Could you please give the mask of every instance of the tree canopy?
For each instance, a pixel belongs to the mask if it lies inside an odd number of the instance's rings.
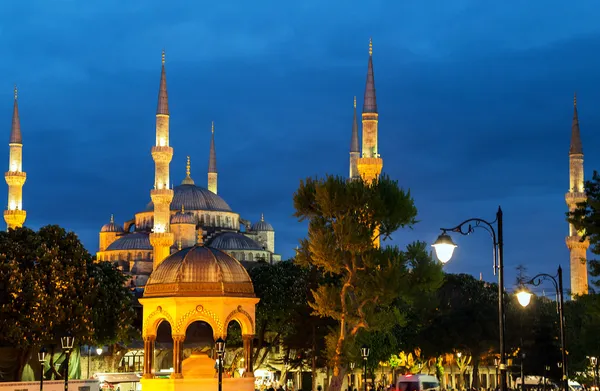
[[[127,340],[133,331],[131,324],[133,319],[132,296],[124,283],[126,278],[112,264],[104,262],[94,263],[91,256],[85,249],[75,234],[56,226],[46,226],[35,232],[27,227],[0,233],[0,319],[0,346],[16,348],[19,353],[18,364],[14,371],[13,378],[18,379],[34,348],[38,348],[42,345],[48,345],[53,349],[63,335],[75,336],[77,345],[86,344],[102,345]]]
[[[341,388],[348,361],[358,356],[355,341],[360,332],[383,332],[404,321],[404,314],[392,304],[412,292],[435,290],[441,281],[441,267],[429,257],[424,243],[410,244],[405,252],[396,246],[377,247],[374,242],[375,237],[386,239],[401,227],[408,227],[414,224],[417,212],[409,192],[400,189],[396,183],[385,176],[369,185],[360,180],[349,181],[341,177],[329,176],[323,179],[307,179],[301,183],[294,197],[295,215],[300,221],[308,220],[308,237],[303,240],[296,259],[300,264],[315,267],[338,278],[335,282],[323,283],[313,290],[313,300],[309,303],[315,314],[335,320],[335,327],[327,339],[327,351],[333,373],[330,389],[337,390]]]

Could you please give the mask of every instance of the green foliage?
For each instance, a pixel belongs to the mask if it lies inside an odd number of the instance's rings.
[[[103,345],[126,339],[130,335],[133,316],[132,297],[124,284],[124,278],[118,269],[108,263],[93,263],[92,258],[80,242],[76,235],[57,226],[46,226],[35,232],[27,227],[0,233],[0,285],[1,289],[0,302],[0,346],[10,346],[20,349],[18,368],[14,377],[18,379],[31,348],[45,344],[56,344],[61,336],[70,334],[76,338],[77,344]]]
[[[598,332],[598,325],[600,325],[600,294],[591,294],[579,297],[577,300],[567,302],[565,306],[567,350],[569,353],[569,370],[571,373],[587,370],[590,364],[588,357],[600,357],[600,335]]]
[[[256,295],[261,299],[256,308],[256,333],[258,341],[255,347],[254,356],[254,361],[257,367],[263,362],[270,350],[280,342],[282,338],[295,333],[295,324],[294,320],[298,319],[298,315],[307,305],[306,291],[307,279],[307,270],[300,267],[292,262],[286,261],[273,264],[262,263],[248,271],[253,282]]]
[[[590,243],[590,249],[593,254],[600,255],[600,174],[595,170],[591,181],[585,181],[585,187],[586,201],[577,204],[577,208],[572,212],[567,212],[567,219],[569,223],[573,224],[577,231],[583,233],[582,239],[588,239]],[[600,261],[596,259],[588,260],[591,277],[600,277]],[[600,287],[600,280],[596,279],[593,283],[596,287]]]
[[[349,181],[340,177],[329,176],[324,179],[309,179],[302,181],[294,197],[295,216],[308,222],[308,238],[302,241],[296,260],[301,264],[319,269],[336,277],[333,282],[324,282],[312,291],[313,299],[310,303],[315,315],[335,320],[335,327],[327,337],[328,351],[335,377],[341,376],[348,359],[356,356],[355,340],[359,332],[366,334],[362,338],[375,342],[392,341],[389,333],[393,326],[404,323],[406,314],[393,304],[400,302],[409,303],[419,290],[428,292],[437,288],[436,281],[440,281],[441,269],[427,254],[424,243],[415,243],[403,251],[394,246],[379,248],[374,245],[373,238],[377,236],[384,239],[400,228],[410,226],[415,223],[416,209],[410,194],[399,188],[396,182],[384,176],[369,185],[359,180]],[[386,361],[389,356],[381,358]]]

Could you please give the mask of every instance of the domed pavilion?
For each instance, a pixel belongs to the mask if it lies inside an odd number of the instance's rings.
[[[223,390],[254,391],[254,383],[252,359],[252,343],[255,327],[255,305],[259,302],[254,293],[252,282],[245,268],[234,258],[221,250],[200,244],[196,244],[170,255],[161,262],[151,274],[146,285],[143,298],[139,300],[143,307],[144,371],[142,382],[144,391],[195,390],[209,390],[217,388],[216,362],[212,356],[193,354],[183,361],[183,348],[188,328],[194,322],[203,322],[212,328],[213,342],[220,338],[226,340],[228,324],[232,321],[239,323],[242,332],[244,356],[244,377],[223,378]],[[159,326],[162,322],[169,322],[173,344],[173,371],[168,379],[155,377],[154,349]]]

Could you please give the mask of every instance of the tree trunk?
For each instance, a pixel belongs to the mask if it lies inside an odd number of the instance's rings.
[[[29,354],[31,349],[28,347],[22,349],[18,349],[17,358],[17,365],[15,369],[14,377],[15,381],[21,381],[24,367],[27,363],[29,358]]]
[[[343,386],[344,381],[346,374],[344,369],[340,368],[338,374],[339,375],[333,375],[330,382],[329,387],[329,391],[341,391]]]
[[[312,358],[311,362],[312,382],[312,391],[316,391],[317,389],[317,364],[316,341],[316,327],[313,321],[312,328]]]
[[[479,376],[479,371],[480,355],[476,353],[473,357],[473,361],[472,380],[472,387],[476,390],[478,390],[480,385]]]

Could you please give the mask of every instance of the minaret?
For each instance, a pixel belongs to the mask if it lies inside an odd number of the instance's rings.
[[[12,124],[9,143],[9,169],[5,174],[5,179],[8,186],[8,208],[4,212],[4,218],[8,229],[15,229],[23,226],[26,218],[26,212],[23,208],[22,201],[22,189],[26,179],[26,173],[22,171],[22,139],[18,107],[18,98],[17,89],[15,85],[14,92],[14,102]]]
[[[162,57],[162,65],[156,116],[156,145],[152,147],[151,153],[155,164],[155,181],[154,188],[151,192],[151,196],[154,206],[154,221],[153,232],[149,235],[150,242],[153,247],[153,270],[170,254],[170,248],[174,243],[174,239],[173,235],[170,231],[170,205],[173,198],[173,191],[169,187],[170,182],[169,177],[169,165],[173,155],[173,148],[169,146],[169,114],[168,99],[165,66],[165,54],[163,50]]]
[[[575,210],[578,203],[586,201],[584,185],[583,152],[579,126],[576,95],[574,96],[574,112],[572,125],[571,142],[569,151],[570,171],[570,184],[569,191],[565,196],[566,202],[570,211]],[[569,223],[569,235],[566,239],[566,244],[570,252],[571,292],[573,296],[588,294],[588,285],[586,251],[589,246],[589,240],[581,241],[581,232],[577,232],[573,225]]]
[[[358,171],[363,181],[370,184],[374,180],[378,178],[382,170],[383,162],[378,152],[378,115],[372,57],[372,40],[369,41],[369,51],[368,70],[364,98],[362,116],[362,156],[357,161],[357,165]],[[377,231],[374,240],[375,246],[379,247],[379,239]]]
[[[209,156],[208,171],[208,190],[209,190],[217,195],[217,164],[215,147],[214,134],[214,122],[213,120],[211,131],[211,140]]]
[[[354,179],[360,177],[357,166],[357,161],[360,156],[359,142],[358,133],[357,114],[356,109],[356,97],[354,97],[354,111],[353,120],[351,141],[350,152],[350,171],[349,175],[350,179]]]

